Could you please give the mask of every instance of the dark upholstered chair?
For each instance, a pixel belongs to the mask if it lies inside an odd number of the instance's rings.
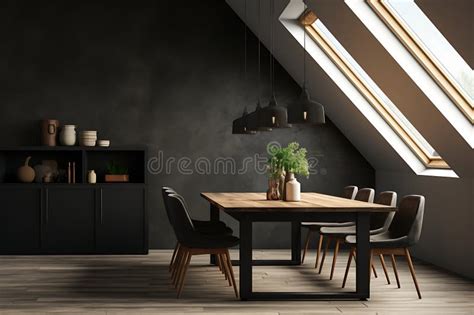
[[[199,220],[191,219],[194,227],[199,232],[205,234],[223,234],[232,235],[234,231],[221,221],[217,222],[203,221]],[[176,194],[181,198],[184,205],[186,209],[189,209],[183,197],[176,192],[173,188],[167,187],[162,187],[162,192],[163,200],[166,201],[165,198],[167,195],[172,193]],[[173,252],[169,267],[170,272],[179,247],[179,242],[177,242]],[[168,218],[169,218],[169,214],[167,209]]]
[[[236,297],[238,297],[238,292],[228,249],[239,244],[239,238],[226,234],[204,234],[199,232],[195,227],[187,211],[182,197],[173,193],[165,194],[164,200],[170,222],[180,245],[176,253],[176,257],[172,267],[172,279],[177,291],[177,297],[180,297],[184,284],[186,273],[193,255],[212,254],[216,255],[219,268],[221,269],[229,283],[229,286],[233,286]]]
[[[391,255],[393,269],[396,279],[398,288],[400,288],[400,283],[396,266],[395,255],[405,256],[410,270],[419,299],[421,299],[421,295],[411,257],[408,248],[416,244],[420,238],[424,213],[425,199],[422,195],[408,195],[403,198],[400,203],[397,211],[388,229],[380,234],[370,236],[371,262],[373,255],[384,254]],[[356,252],[356,237],[351,235],[346,237],[346,242],[352,246],[347,265],[343,282],[343,288],[345,285],[352,258]]]
[[[373,203],[374,200],[375,190],[371,188],[365,188],[358,190],[358,191],[354,199],[360,201],[369,202]],[[332,236],[328,236],[326,242],[318,273],[321,273],[325,259],[328,248],[332,239],[333,239]],[[340,239],[336,237],[336,242],[334,250],[333,263],[331,270],[330,279],[332,279],[333,275],[334,268],[340,244]],[[354,226],[355,223],[354,223],[349,226]],[[321,232],[320,235],[322,235]]]
[[[350,226],[356,224],[353,222],[302,222],[301,226],[308,229],[308,231],[305,242],[302,259],[302,264],[304,263],[305,257],[308,250],[309,244],[313,233],[318,233],[322,227],[339,227]],[[358,191],[358,186],[346,186],[343,193],[343,197],[349,199],[354,199]],[[323,237],[320,233],[317,249],[316,255],[315,268],[319,267],[318,266],[319,258],[322,246],[323,241]]]
[[[334,270],[338,253],[339,243],[344,241],[346,236],[356,234],[356,225],[343,227],[322,227],[320,230],[320,234],[329,239],[336,239],[336,244],[330,276],[331,280],[333,278]],[[394,211],[387,213],[375,213],[371,215],[370,224],[370,234],[378,234],[387,231],[395,213]],[[395,207],[397,203],[397,193],[390,191],[386,191],[377,195],[375,203]],[[383,255],[379,255],[379,256],[388,284],[390,284],[390,280],[387,273]],[[375,268],[373,268],[375,276],[376,275]]]

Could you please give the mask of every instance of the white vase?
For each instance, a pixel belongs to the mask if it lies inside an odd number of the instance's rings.
[[[286,201],[300,201],[301,199],[301,186],[299,182],[296,179],[293,173],[289,173],[289,181],[286,182],[285,192],[286,194]]]
[[[97,182],[97,178],[96,174],[94,170],[90,170],[89,172],[88,170],[88,179],[87,177],[88,183],[92,184],[95,184]]]
[[[76,141],[76,132],[75,130],[76,126],[74,125],[64,125],[60,134],[60,141],[61,145],[67,146],[71,146],[75,145]]]

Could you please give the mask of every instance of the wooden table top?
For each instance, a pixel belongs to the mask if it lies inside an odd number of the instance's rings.
[[[391,207],[383,205],[372,203],[348,199],[334,196],[316,193],[301,193],[301,201],[294,202],[266,200],[266,193],[242,193],[232,192],[220,193],[204,192],[201,196],[218,207],[223,210],[267,211],[280,211],[293,209],[302,212],[384,212],[395,211],[397,207]]]

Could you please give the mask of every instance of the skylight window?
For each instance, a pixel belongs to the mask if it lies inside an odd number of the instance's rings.
[[[413,0],[344,0],[349,7],[405,71],[471,147],[474,148],[474,104],[473,100],[474,90],[474,76],[473,71]]]
[[[301,15],[295,26],[294,21],[282,18],[296,15],[298,5],[291,1],[283,13],[281,21],[291,34],[301,43],[302,32],[306,30],[313,40],[313,45],[307,45],[307,51],[346,95],[359,110],[380,133],[394,149],[417,174],[422,175],[457,177],[447,164],[399,110],[396,106],[384,93],[344,48],[317,17],[313,12],[308,11]],[[300,28],[303,23],[304,29]]]
[[[474,83],[473,71],[470,67],[430,20],[416,4],[413,0],[370,0],[368,2],[373,9],[404,43],[407,48],[419,61],[438,83],[448,94],[460,109],[472,123],[474,120]]]

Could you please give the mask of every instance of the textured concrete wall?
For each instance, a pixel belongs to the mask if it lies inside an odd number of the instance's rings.
[[[232,157],[240,167],[244,159],[258,153],[264,155],[268,141],[278,141],[283,144],[296,140],[309,149],[310,155],[318,157],[317,174],[302,180],[303,190],[339,194],[345,185],[375,186],[374,169],[330,121],[323,127],[302,127],[251,136],[231,135],[231,123],[242,111],[244,105],[254,108],[256,97],[256,38],[249,34],[249,85],[242,82],[243,24],[223,0],[210,1],[188,1],[182,8],[174,1],[96,3],[91,5],[67,2],[27,4],[20,1],[5,5],[0,12],[0,145],[24,145],[37,144],[39,140],[38,119],[57,118],[63,123],[77,124],[80,129],[98,129],[101,138],[108,138],[115,144],[149,144],[152,157],[163,151],[163,159],[189,157],[194,164],[202,156],[212,162],[219,157]],[[181,174],[174,162],[169,175],[164,171],[150,176],[150,243],[152,248],[168,248],[174,246],[174,237],[165,215],[159,190],[162,185],[173,186],[187,198],[193,215],[199,218],[208,218],[208,205],[199,196],[200,191],[265,191],[267,178],[252,171],[239,175],[225,174],[221,171],[209,175]],[[286,224],[264,224],[255,231],[255,245],[264,248],[289,247],[289,230]],[[286,104],[299,95],[299,88],[284,70],[276,65],[276,83],[277,97],[281,104]],[[262,60],[264,105],[268,99],[268,53],[263,51]],[[237,231],[237,225],[230,217],[225,218]]]

